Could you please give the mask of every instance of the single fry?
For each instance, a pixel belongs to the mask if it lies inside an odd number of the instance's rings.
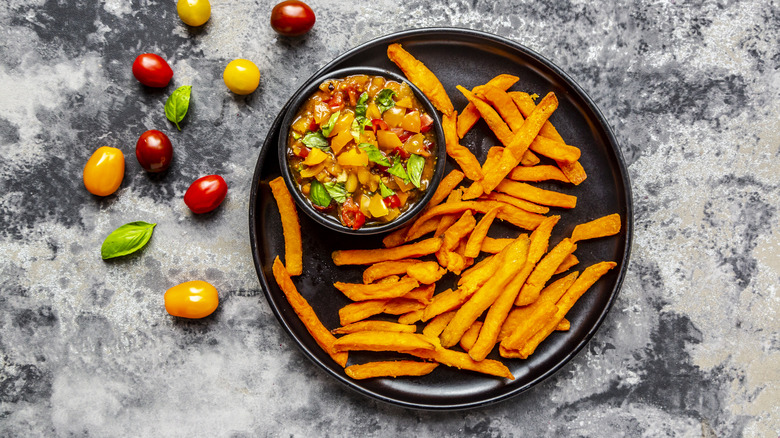
[[[427,208],[433,207],[441,203],[460,183],[465,177],[464,173],[456,169],[445,176],[442,180],[428,204]]]
[[[528,256],[529,240],[520,238],[507,247],[506,252],[502,252],[500,257],[498,257],[500,266],[494,275],[466,302],[460,308],[455,317],[441,334],[441,342],[444,347],[456,345],[464,333],[479,316],[492,305],[503,289],[525,263]]]
[[[399,324],[414,324],[420,320],[423,312],[421,308],[401,315],[398,319]]]
[[[428,305],[431,301],[435,290],[435,284],[430,284],[426,285],[422,285],[416,288],[403,296],[402,298],[409,300],[415,300],[424,305]]]
[[[425,308],[426,305],[415,299],[409,299],[403,297],[390,300],[386,302],[382,309],[382,313],[393,315],[400,315]]]
[[[528,278],[527,281],[516,300],[514,305],[523,306],[533,303],[538,298],[541,291],[565,258],[577,248],[576,244],[566,237],[548,253],[544,257],[536,266]]]
[[[345,373],[350,377],[357,380],[380,377],[419,376],[427,375],[435,369],[439,364],[434,362],[424,362],[403,360],[397,361],[383,361],[371,362],[363,364],[353,365],[345,368]]]
[[[405,242],[413,241],[423,236],[435,231],[440,227],[440,222],[444,218],[438,217],[430,220],[426,222],[420,227],[407,235]]]
[[[370,300],[348,304],[340,309],[339,310],[340,325],[346,326],[356,322],[361,321],[372,316],[383,313],[385,307],[390,300]],[[420,304],[415,301],[412,302]]]
[[[441,216],[438,227],[434,233],[434,237],[438,237],[445,233],[449,227],[453,225],[461,216],[458,214],[447,215]],[[452,203],[461,201],[462,189],[453,190],[448,197],[446,203]]]
[[[528,182],[538,182],[552,180],[567,182],[570,182],[559,168],[551,165],[541,165],[532,167],[518,166],[512,170],[507,177],[515,181]]]
[[[460,299],[460,294],[458,290],[447,289],[447,290],[435,295],[429,304],[425,307],[422,319],[422,321],[427,321],[434,317],[457,308],[462,302]]]
[[[331,330],[331,333],[336,334],[347,334],[362,331],[376,331],[397,332],[416,333],[416,326],[414,325],[395,323],[386,321],[370,320],[368,321],[361,321],[350,324]]]
[[[379,299],[389,299],[401,297],[419,286],[418,282],[412,278],[406,278],[397,282],[387,283],[366,284],[335,282],[334,286],[352,301],[359,301]]]
[[[493,106],[507,124],[510,130],[514,132],[520,129],[524,121],[524,118],[511,98],[505,91],[489,85],[475,87],[474,94],[482,98]]]
[[[301,274],[303,269],[302,262],[302,243],[300,225],[299,220],[294,202],[290,194],[282,177],[280,176],[269,183],[272,192],[280,213],[282,221],[283,234],[285,245],[285,264],[288,273],[293,276]]]
[[[553,274],[556,275],[565,272],[570,268],[578,264],[579,262],[578,258],[573,254],[569,254],[559,266]]]
[[[457,112],[453,112],[450,116],[446,115],[442,118],[442,127],[444,131],[447,154],[456,161],[462,170],[466,177],[473,181],[477,181],[483,178],[482,170],[479,162],[472,152],[467,148],[459,144],[459,139],[456,128]]]
[[[529,150],[526,150],[523,155],[520,161],[520,165],[528,167],[534,166],[538,165],[541,161],[538,156]]]
[[[480,251],[492,254],[498,253],[514,240],[510,238],[497,238],[485,237],[482,242],[482,247],[481,245]]]
[[[334,351],[392,351],[401,352],[420,349],[425,350],[435,350],[435,345],[422,335],[414,333],[388,332],[380,331],[363,331],[348,334],[336,340],[333,344]]]
[[[440,334],[455,315],[457,313],[454,311],[449,311],[436,316],[432,319],[426,325],[423,330],[423,335],[433,338],[438,338]]]
[[[404,245],[392,248],[360,250],[337,250],[332,253],[332,257],[334,264],[338,266],[345,265],[364,265],[378,263],[383,261],[396,260],[418,257],[435,253],[441,246],[442,240],[438,238],[432,238],[415,243]]]
[[[473,104],[470,102],[463,110],[459,116],[457,122],[457,133],[459,138],[463,138],[466,134],[481,117],[480,113]],[[503,74],[492,79],[485,85],[489,85],[505,91],[518,81],[519,77]],[[476,89],[471,91],[476,93]]]
[[[505,203],[529,212],[543,215],[549,213],[549,207],[536,204],[529,201],[511,196],[504,193],[494,191],[487,195],[483,195],[480,199],[484,199],[497,201]]]
[[[556,326],[555,331],[566,331],[570,330],[571,325],[569,320],[564,318],[560,323]]]
[[[577,197],[558,192],[538,188],[525,183],[517,182],[510,180],[503,180],[495,189],[500,192],[535,203],[555,207],[566,208],[570,209],[576,206]]]
[[[475,343],[479,335],[480,330],[484,324],[480,321],[475,321],[463,335],[460,340],[459,345],[462,349],[468,353],[471,349]]]
[[[585,240],[609,236],[617,234],[621,228],[621,219],[619,214],[611,214],[586,223],[577,225],[572,233],[572,241],[576,242],[581,240]]]
[[[483,242],[500,208],[501,207],[495,207],[487,212],[474,228],[469,237],[465,249],[464,254],[465,256],[474,258],[478,256],[481,251]]]
[[[580,273],[574,272],[564,277],[555,281],[543,289],[537,301],[530,305],[522,307],[516,307],[510,312],[502,326],[497,340],[500,341],[512,334],[518,326],[528,319],[542,304],[546,303],[555,304],[566,291],[575,281]]]
[[[520,228],[528,230],[534,230],[544,220],[545,216],[529,212],[525,210],[516,207],[512,205],[504,204],[497,214],[498,219],[508,222]]]
[[[446,272],[446,269],[442,268],[435,262],[431,261],[423,262],[410,266],[407,270],[407,275],[422,284],[432,284],[439,280]]]
[[[295,312],[301,321],[320,347],[333,358],[335,362],[344,367],[348,358],[347,354],[337,352],[334,347],[336,339],[325,327],[319,319],[313,309],[304,297],[299,293],[286,269],[277,255],[274,261],[272,271],[277,283]]]
[[[460,369],[464,369],[481,373],[514,380],[514,377],[506,366],[499,361],[488,359],[478,362],[470,358],[468,354],[444,348],[438,348],[435,350],[415,350],[406,352],[421,358],[434,360],[444,365]]]
[[[401,45],[396,43],[388,46],[387,52],[388,58],[398,66],[403,71],[404,75],[426,95],[431,101],[435,107],[445,115],[449,116],[453,114],[454,108],[443,86],[437,77],[421,62],[414,57],[401,47]]]
[[[403,259],[377,263],[370,266],[363,271],[363,283],[368,284],[375,282],[375,281],[392,275],[405,274],[408,267],[422,262],[420,260],[412,259]]]
[[[572,163],[580,159],[581,152],[579,148],[572,146],[541,136],[537,136],[529,146],[529,149],[539,154],[547,157],[559,162],[563,162]]]

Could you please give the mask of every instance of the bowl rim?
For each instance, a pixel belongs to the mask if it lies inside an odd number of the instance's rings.
[[[373,235],[392,231],[402,227],[414,219],[427,205],[443,178],[446,164],[446,145],[441,118],[437,110],[425,94],[404,76],[386,69],[369,66],[354,66],[323,74],[318,73],[309,78],[291,97],[283,118],[277,147],[280,171],[287,187],[296,203],[314,222],[331,230],[351,235]],[[383,77],[409,85],[419,102],[433,119],[433,129],[436,142],[436,155],[437,159],[433,175],[423,196],[414,206],[391,221],[382,225],[362,227],[356,230],[344,226],[341,222],[314,209],[300,192],[289,168],[287,156],[287,141],[291,123],[303,103],[310,98],[323,82],[329,79],[340,79],[359,74],[366,74]]]

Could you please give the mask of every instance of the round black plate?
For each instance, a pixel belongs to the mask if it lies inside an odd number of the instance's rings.
[[[550,119],[566,141],[582,150],[581,163],[589,176],[581,185],[546,183],[538,186],[576,195],[579,203],[574,210],[551,209],[551,213],[563,216],[551,237],[551,246],[570,234],[575,225],[612,213],[619,213],[623,219],[622,232],[617,236],[578,243],[576,254],[581,262],[574,268],[580,270],[596,262],[608,260],[617,262],[618,266],[597,282],[579,301],[566,317],[571,321],[571,331],[553,333],[528,360],[503,360],[517,379],[511,381],[441,366],[428,376],[412,378],[353,380],[316,344],[289,305],[270,272],[273,259],[284,254],[281,219],[268,185],[269,181],[280,175],[276,148],[283,108],[266,137],[257,163],[250,199],[249,223],[254,262],[268,302],[282,325],[309,358],[338,380],[361,393],[386,402],[418,409],[460,409],[486,405],[520,393],[556,372],[585,345],[600,325],[616,297],[627,267],[632,233],[632,218],[630,184],[618,145],[607,123],[592,101],[576,83],[557,67],[534,52],[516,43],[497,36],[465,29],[433,28],[400,32],[368,42],[340,56],[314,75],[351,66],[365,65],[400,71],[386,56],[387,45],[396,41],[429,67],[443,83],[457,109],[463,108],[468,101],[454,88],[460,84],[470,89],[502,73],[517,75],[521,79],[512,89],[543,95],[550,91],[556,92],[560,105]],[[336,281],[361,282],[362,267],[335,267],[330,258],[334,249],[380,248],[382,236],[351,237],[327,230],[301,214],[304,254],[304,274],[293,279],[297,288],[313,307],[327,328],[339,327],[338,309],[350,302],[331,285]],[[489,148],[499,143],[481,120],[460,143],[472,149],[482,163]],[[491,237],[515,237],[519,230],[498,224],[491,229]],[[391,354],[351,354],[350,364],[370,358],[396,357]],[[454,276],[448,274],[437,284],[437,292],[453,285]],[[501,359],[495,351],[488,358]]]

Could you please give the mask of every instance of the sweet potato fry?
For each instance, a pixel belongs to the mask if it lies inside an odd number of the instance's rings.
[[[406,238],[404,243],[413,241],[423,236],[435,231],[439,228],[442,217],[436,217],[426,222],[412,233],[407,234]]]
[[[408,267],[422,262],[420,260],[412,259],[406,259],[402,260],[396,260],[384,262],[380,262],[372,265],[365,269],[363,273],[363,281],[366,285],[372,283],[379,279],[387,277],[392,275],[405,274]]]
[[[422,309],[412,311],[402,314],[398,319],[399,324],[414,324],[419,321],[420,321],[423,311]]]
[[[570,239],[566,238],[560,242],[548,253],[544,257],[536,266],[528,278],[516,300],[514,305],[524,306],[532,303],[537,300],[541,291],[565,258],[575,250],[577,246]]]
[[[459,116],[457,122],[457,133],[459,138],[463,138],[466,134],[481,117],[480,113],[473,104],[470,102],[463,110]],[[505,91],[518,81],[519,77],[503,74],[492,79],[485,85],[489,85]],[[472,90],[472,92],[476,92],[476,90]]]
[[[454,316],[455,316],[456,312],[454,311],[449,311],[433,317],[423,329],[423,334],[428,337],[437,338]]]
[[[542,136],[537,136],[529,146],[529,149],[539,154],[552,159],[556,161],[560,161],[570,163],[576,162],[580,158],[581,152],[579,148],[565,144],[561,142],[555,141]]]
[[[445,233],[449,227],[453,225],[460,217],[460,214],[453,214],[441,216],[438,227],[434,233],[434,237],[438,237]],[[446,203],[452,203],[461,201],[462,189],[453,190],[448,197]]]
[[[475,343],[479,335],[480,330],[484,324],[480,321],[475,321],[463,335],[460,340],[459,345],[462,349],[468,353],[471,349]]]
[[[334,334],[347,334],[362,331],[374,331],[397,332],[416,333],[416,325],[402,324],[385,321],[369,320],[367,321],[361,321],[349,324],[330,331]]]
[[[456,169],[445,176],[437,188],[427,206],[427,208],[434,207],[442,202],[460,183],[465,177],[464,173]]]
[[[512,132],[519,130],[523,123],[524,119],[511,97],[505,91],[489,85],[475,87],[474,94],[482,98],[494,107],[506,123]]]
[[[551,180],[566,182],[570,182],[569,181],[560,169],[551,165],[542,165],[530,167],[518,166],[509,173],[508,178],[516,181],[537,182]]]
[[[558,301],[557,304],[558,309],[554,316],[542,329],[537,332],[523,345],[517,347],[518,356],[524,359],[534,352],[537,346],[552,333],[560,322],[577,301],[594,283],[611,269],[617,265],[613,262],[600,262],[585,269],[582,274]]]
[[[381,314],[390,300],[370,300],[348,304],[340,309],[339,310],[340,325],[345,326],[360,321],[375,315]],[[415,301],[411,301],[418,304],[420,304]]]
[[[345,368],[345,373],[350,377],[357,380],[380,377],[419,376],[427,375],[435,369],[439,364],[434,362],[424,362],[403,360],[397,361],[380,361],[354,365]]]
[[[415,300],[424,305],[430,304],[432,298],[435,291],[435,284],[427,284],[416,288],[411,291],[403,296],[402,298],[410,300]],[[435,263],[434,261],[429,263]]]
[[[441,265],[454,272],[458,272],[463,266],[462,258],[457,254],[452,253],[457,247],[461,239],[468,235],[474,229],[476,222],[473,215],[470,210],[465,210],[458,221],[449,228],[445,233],[443,239],[443,243],[436,255]],[[462,259],[453,266],[450,266],[449,259]]]
[[[577,241],[597,238],[615,235],[621,230],[621,219],[619,214],[611,214],[586,223],[580,224],[576,226],[572,234],[572,241],[577,242]]]
[[[495,254],[499,252],[515,239],[507,238],[498,238],[484,237],[480,251],[492,254]]]
[[[432,238],[415,243],[408,244],[392,248],[360,250],[337,250],[332,253],[332,257],[334,264],[338,266],[345,265],[363,265],[372,264],[384,261],[397,260],[418,257],[435,253],[441,247],[442,239],[436,238]]]
[[[444,347],[449,347],[457,344],[463,334],[480,315],[491,306],[503,289],[511,280],[520,268],[525,264],[528,255],[529,239],[517,239],[517,240],[508,246],[506,252],[500,258],[500,266],[494,275],[466,302],[461,306],[456,315],[441,334],[441,342]]]
[[[461,305],[463,301],[460,298],[460,291],[449,289],[437,294],[433,297],[430,304],[425,307],[422,319],[422,321],[427,321],[436,316],[454,309]]]
[[[538,188],[525,183],[517,182],[510,180],[503,180],[495,189],[500,192],[535,203],[549,206],[565,208],[575,208],[577,199],[576,196],[569,195],[562,193]]]
[[[333,358],[334,361],[343,367],[346,363],[348,356],[344,353],[338,353],[334,348],[336,339],[324,326],[317,316],[313,309],[301,294],[297,290],[289,274],[277,255],[274,261],[272,271],[277,283],[295,312],[301,321],[320,347]]]
[[[535,312],[529,315],[527,319],[523,321],[510,335],[501,342],[500,353],[502,346],[504,350],[516,350],[516,346],[524,345],[530,338],[544,327],[549,324],[559,309],[555,304],[545,302],[541,304]]]
[[[360,301],[378,299],[389,299],[401,297],[419,286],[418,282],[412,278],[406,278],[400,281],[392,283],[362,284],[337,282],[333,285],[346,296],[353,301]]]
[[[555,331],[566,331],[570,330],[570,321],[564,318],[560,323],[556,326]]]
[[[446,272],[446,269],[440,267],[436,262],[430,261],[426,261],[409,267],[406,272],[409,277],[413,278],[422,284],[432,284],[439,280]]]
[[[452,115],[455,110],[443,86],[437,77],[421,62],[414,57],[401,47],[401,45],[396,43],[388,46],[387,52],[388,58],[398,66],[403,71],[404,75],[426,95],[437,109],[447,116]]]
[[[482,180],[483,175],[482,170],[479,162],[472,152],[467,148],[459,144],[459,138],[457,134],[456,125],[457,112],[453,112],[450,116],[445,115],[442,119],[442,125],[445,135],[445,142],[447,153],[460,167],[466,177],[474,181]]]
[[[579,162],[570,163],[562,162],[556,162],[569,181],[576,185],[582,183],[587,177],[586,173]],[[507,93],[512,97],[522,114],[527,117],[535,110],[536,105],[531,97],[527,93],[519,92],[511,92]],[[549,121],[546,121],[540,130],[539,135],[560,142],[564,142],[563,138]]]
[[[500,160],[503,153],[504,148],[500,146],[495,146],[490,148],[483,166],[483,171],[490,171],[490,169],[495,168]],[[481,185],[477,180],[464,192],[462,199],[465,200],[469,200],[477,198],[483,194],[483,190]]]
[[[495,207],[488,211],[474,228],[469,237],[465,249],[464,254],[465,256],[474,258],[478,256],[481,250],[483,242],[500,208],[501,207]]]
[[[553,111],[557,108],[558,102],[555,94],[551,92],[544,98],[523,124],[520,130],[513,134],[511,141],[506,145],[506,149],[502,155],[501,160],[496,168],[484,172],[485,176],[480,182],[485,193],[490,193],[520,162],[531,143],[538,134],[543,123],[549,118]]]
[[[549,211],[549,207],[539,205],[523,199],[513,197],[504,193],[494,191],[487,195],[483,195],[480,199],[492,200],[502,202],[532,213],[541,214],[547,214]]]
[[[378,331],[363,331],[348,334],[338,339],[332,344],[335,351],[390,351],[403,352],[411,350],[434,350],[436,346],[420,334]]]
[[[280,213],[282,221],[283,234],[285,245],[285,263],[287,271],[291,276],[300,275],[302,272],[302,243],[300,225],[299,220],[294,202],[290,194],[282,177],[280,176],[269,183],[272,192]]]
[[[569,254],[559,266],[553,274],[556,275],[565,272],[570,268],[578,264],[579,262],[578,258],[573,254]]]
[[[526,150],[521,158],[520,163],[521,166],[530,167],[538,165],[541,161],[538,156],[529,150]]]
[[[404,297],[389,300],[384,305],[381,312],[392,315],[399,315],[422,309],[426,308],[426,305],[415,299],[408,299]]]
[[[497,214],[497,218],[510,223],[520,228],[528,230],[534,230],[543,221],[545,217],[539,214],[531,213],[527,211],[508,204],[504,204]]]
[[[514,377],[508,368],[499,361],[488,359],[478,362],[470,358],[468,354],[444,348],[438,348],[435,350],[415,350],[406,352],[421,358],[434,360],[447,366],[458,368],[509,379],[514,381]]]
[[[481,99],[471,92],[463,87],[459,85],[456,88],[468,99],[470,103],[474,104],[482,117],[501,143],[505,145],[508,145],[513,135],[511,130],[498,113],[488,103]]]
[[[398,283],[400,280],[400,276],[396,275],[392,275],[385,277],[378,280],[373,284],[381,284]]]

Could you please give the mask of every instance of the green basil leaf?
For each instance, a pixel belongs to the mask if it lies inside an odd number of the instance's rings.
[[[393,90],[387,88],[382,90],[377,94],[375,98],[375,102],[380,112],[380,114],[391,108],[395,106],[395,103],[392,97],[396,94]]]
[[[368,96],[368,92],[364,92],[359,96],[355,111],[356,118],[361,117],[365,118],[366,116],[368,105],[367,106]]]
[[[108,259],[118,257],[130,254],[142,248],[147,244],[151,237],[156,223],[149,223],[141,221],[136,221],[125,224],[115,230],[106,237],[101,247],[101,258]]]
[[[358,147],[364,151],[368,154],[368,159],[373,162],[386,167],[390,167],[391,164],[387,157],[384,156],[378,148],[377,146],[369,143],[361,143]]]
[[[315,204],[321,207],[328,207],[331,203],[332,199],[327,190],[320,182],[316,180],[312,180],[311,182],[309,195],[313,202]]]
[[[325,136],[319,131],[315,132],[309,132],[305,135],[301,141],[305,145],[310,148],[316,148],[327,151],[330,150],[329,142]]]
[[[182,86],[178,88],[170,95],[165,104],[165,114],[168,119],[175,124],[178,130],[181,130],[179,124],[183,119],[187,113],[189,105],[191,93],[191,86]]]
[[[363,116],[359,116],[354,118],[350,128],[351,133],[356,142],[360,141],[360,136],[366,127],[372,125],[370,120]]]
[[[408,174],[412,184],[419,189],[421,184],[421,178],[425,163],[425,159],[421,156],[412,153],[407,161],[407,168]]]
[[[342,204],[346,201],[347,196],[347,192],[344,184],[330,181],[323,184],[325,188],[328,193],[337,203]]]
[[[380,195],[384,198],[386,198],[395,194],[396,193],[392,190],[388,188],[380,181],[379,183]]]
[[[395,155],[393,165],[386,171],[390,174],[398,177],[402,179],[407,183],[409,182],[409,177],[401,162],[400,156]]]
[[[340,114],[340,110],[331,115],[326,124],[321,128],[322,132],[322,134],[326,137],[330,135],[337,121]]]

